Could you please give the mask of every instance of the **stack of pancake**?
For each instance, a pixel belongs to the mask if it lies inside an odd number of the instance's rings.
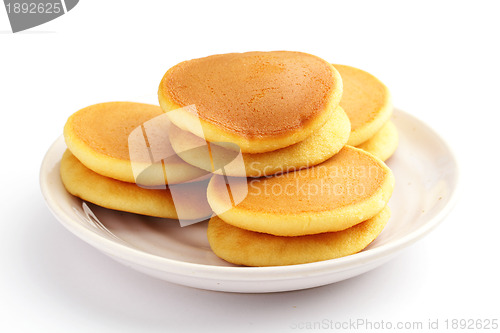
[[[64,134],[68,147],[61,164],[62,179],[69,192],[84,199],[109,208],[162,217],[180,218],[179,208],[193,215],[184,218],[199,219],[214,211],[206,230],[211,248],[220,258],[236,264],[251,266],[266,266],[300,264],[341,257],[361,251],[378,236],[388,221],[390,214],[387,204],[393,191],[394,177],[383,161],[390,157],[397,147],[397,130],[390,120],[392,109],[388,88],[369,73],[345,65],[333,65],[318,57],[300,52],[275,51],[222,54],[183,62],[168,70],[161,81],[158,93],[161,107],[135,103],[104,103],[82,109],[69,118]],[[181,208],[172,199],[172,189],[177,185],[186,198]],[[165,117],[161,126],[150,132],[146,124]],[[135,137],[142,138],[145,153],[141,153]]]
[[[147,137],[150,142],[157,141],[162,143],[154,153],[163,157],[159,159],[151,158],[151,151],[146,150],[135,152],[129,149],[145,138],[142,134],[151,122],[156,123],[156,119],[164,119],[164,114],[159,106],[128,102],[110,102],[89,106],[74,113],[68,120],[64,128],[64,137],[68,148],[63,155],[60,167],[61,179],[68,192],[87,201],[111,209],[164,218],[179,219],[181,214],[183,219],[194,220],[203,220],[213,215],[206,199],[206,192],[209,176],[207,172],[186,163],[173,152],[168,140],[168,126],[162,126],[162,131],[151,131]],[[168,178],[165,174],[165,161],[168,161]]]

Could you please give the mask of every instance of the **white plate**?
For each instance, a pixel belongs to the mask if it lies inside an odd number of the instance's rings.
[[[393,118],[399,131],[400,143],[397,152],[386,162],[395,174],[396,185],[390,204],[392,215],[387,226],[379,237],[362,252],[342,258],[306,264],[276,267],[241,267],[230,264],[216,257],[210,250],[206,236],[206,221],[182,228],[177,221],[154,218],[114,211],[83,202],[67,193],[59,178],[59,163],[66,146],[61,136],[48,151],[42,164],[40,175],[41,189],[51,211],[66,228],[83,240],[121,263],[152,276],[175,283],[203,289],[237,292],[274,292],[303,289],[337,282],[366,272],[386,262],[399,251],[430,232],[450,211],[456,198],[458,175],[456,160],[446,143],[429,127],[414,117],[396,109]]]

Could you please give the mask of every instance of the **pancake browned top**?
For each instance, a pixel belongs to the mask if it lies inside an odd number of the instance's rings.
[[[95,152],[122,160],[130,160],[130,156],[128,140],[132,131],[146,122],[156,117],[164,114],[159,106],[147,104],[127,102],[110,102],[92,105],[82,109],[72,115],[68,120],[66,127],[66,131],[68,135],[75,136]],[[170,145],[167,142],[164,149],[172,150],[169,155],[166,151],[165,156],[175,155]]]
[[[271,177],[248,180],[248,184],[239,184],[230,188],[233,194],[240,190],[237,186],[248,187],[248,194],[236,207],[241,210],[283,215],[322,212],[335,210],[345,206],[352,205],[370,198],[379,190],[390,175],[390,171],[380,160],[361,150],[346,145],[341,151],[328,160],[313,167]],[[225,182],[213,182],[214,190],[210,193],[222,195],[227,192]]]
[[[222,54],[183,62],[171,68],[165,75],[160,84],[160,93],[168,97],[178,108],[194,104],[200,118],[224,130],[246,138],[255,138],[279,136],[298,131],[325,112],[338,104],[342,91],[342,81],[339,74],[332,65],[320,58],[306,53],[283,51],[257,52]]]

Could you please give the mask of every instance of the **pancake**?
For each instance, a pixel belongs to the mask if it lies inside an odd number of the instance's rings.
[[[181,183],[199,178],[208,173],[186,163],[176,155],[169,143],[168,134],[169,121],[159,106],[147,104],[128,102],[110,102],[92,105],[78,111],[69,117],[64,128],[64,135],[66,143],[71,152],[87,167],[100,174],[118,180],[146,185],[152,185]],[[132,164],[130,156],[134,156]]]
[[[356,147],[366,151],[374,155],[383,161],[386,161],[389,157],[393,155],[398,145],[398,134],[397,129],[395,125],[392,121],[388,121],[374,136]]]
[[[350,66],[333,64],[340,74],[343,82],[343,95],[340,104],[347,114],[351,122],[351,135],[347,144],[355,147],[375,135],[390,118],[393,110],[392,106],[390,93],[388,89],[384,84],[371,74],[359,69]]]
[[[208,225],[207,235],[211,247],[214,253],[221,258],[233,264],[251,266],[273,266],[302,264],[343,257],[359,252],[368,246],[382,231],[390,217],[390,211],[387,207],[374,217],[342,231],[317,234],[304,236],[290,237],[277,236],[245,230],[226,223],[217,216],[211,218]]]
[[[238,183],[232,180],[237,178],[214,175],[209,184],[207,191],[208,202],[216,214],[227,223],[248,230],[267,233],[279,236],[296,236],[343,230],[372,217],[381,211],[390,199],[394,186],[394,179],[391,170],[379,159],[364,151],[350,146],[345,146],[341,151],[326,161],[310,168],[270,177],[251,179]],[[226,182],[231,185],[228,189]]]
[[[60,171],[62,182],[69,193],[84,200],[106,208],[145,215],[166,218],[191,220],[204,219],[210,216],[212,212],[206,200],[206,187],[208,181],[174,185],[164,189],[146,189],[132,183],[123,182],[100,175],[85,167],[70,151],[66,150],[61,160]],[[175,198],[171,195],[175,187]]]
[[[220,54],[183,62],[168,70],[161,81],[158,92],[160,105],[175,125],[211,142],[230,142],[229,149],[236,144],[243,153],[261,153],[279,149],[301,141],[323,126],[332,115],[338,105],[342,94],[342,81],[336,69],[329,63],[320,58],[306,53],[283,51]]]
[[[215,144],[211,144],[189,132],[184,131],[172,124],[170,134],[170,141],[175,152],[187,162],[206,171],[238,177],[258,177],[296,170],[318,164],[328,159],[341,150],[350,136],[350,123],[345,113],[339,106],[336,111],[326,124],[304,140],[293,145],[270,152],[253,154],[249,153],[242,153],[242,164],[234,151],[226,149]]]

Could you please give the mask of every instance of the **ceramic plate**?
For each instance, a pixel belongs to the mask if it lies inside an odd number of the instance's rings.
[[[148,217],[111,210],[87,203],[69,194],[62,185],[59,175],[59,162],[66,147],[62,136],[51,146],[43,161],[40,174],[41,189],[50,209],[58,220],[70,231],[87,243],[120,262],[146,274],[171,282],[193,287],[212,290],[249,293],[289,291],[325,285],[346,279],[366,272],[386,262],[401,250],[427,234],[448,214],[456,198],[458,175],[456,159],[443,139],[425,124],[414,117],[400,110],[395,110],[393,120],[399,131],[400,143],[396,153],[386,162],[395,174],[396,185],[390,204],[392,216],[382,234],[362,252],[342,258],[307,264],[275,267],[244,267],[232,265],[216,257],[210,249],[206,236],[206,222],[181,227],[178,221]]]

